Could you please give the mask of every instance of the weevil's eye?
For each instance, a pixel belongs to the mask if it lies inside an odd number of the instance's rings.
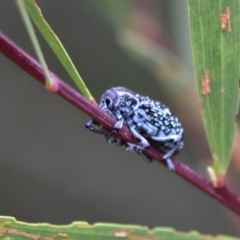
[[[108,98],[106,98],[105,101],[106,104],[109,108],[109,106],[111,102],[112,101]]]

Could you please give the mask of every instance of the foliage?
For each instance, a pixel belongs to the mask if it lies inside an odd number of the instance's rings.
[[[166,240],[170,239],[187,240],[210,240],[214,237],[201,235],[196,232],[182,233],[175,231],[170,228],[157,228],[150,231],[148,228],[134,225],[109,224],[105,223],[101,223],[90,225],[85,222],[75,222],[69,225],[62,226],[58,226],[44,223],[42,224],[31,224],[17,221],[13,218],[9,217],[0,217],[0,239],[16,239],[20,240],[31,239],[44,240],[51,239],[51,240],[58,239],[66,239],[77,240],[82,239],[86,240],[91,239],[99,240],[108,239],[144,239],[159,239]],[[224,236],[219,236],[213,239],[217,240],[233,240],[237,238],[235,238]]]
[[[234,1],[220,0],[216,1],[198,0],[189,0],[189,10],[192,46],[194,55],[194,62],[196,78],[195,77],[198,88],[198,92],[202,105],[203,116],[205,127],[214,161],[214,169],[219,178],[224,177],[229,166],[236,126],[235,118],[239,108],[238,97],[239,91],[238,84],[240,73],[239,62],[240,64],[240,31],[238,26],[240,25],[240,5],[239,1]]]

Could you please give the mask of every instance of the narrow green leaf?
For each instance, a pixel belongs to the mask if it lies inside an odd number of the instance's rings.
[[[45,240],[66,239],[77,240],[82,239],[87,240],[93,239],[97,240],[114,239],[131,239],[135,240],[139,239],[153,239],[170,240],[174,239],[183,240],[209,240],[213,239],[218,240],[234,240],[238,239],[233,237],[220,235],[218,237],[214,237],[201,235],[195,231],[187,233],[181,233],[176,231],[171,228],[157,228],[151,231],[147,227],[143,227],[135,225],[130,225],[99,223],[91,225],[85,222],[75,222],[69,225],[62,226],[52,225],[46,223],[40,224],[33,224],[16,221],[15,218],[9,217],[0,216],[0,239],[12,239],[25,240],[30,239]]]
[[[54,85],[53,81],[51,78],[42,52],[38,41],[33,27],[31,21],[24,4],[23,1],[20,1],[16,0],[16,3],[18,7],[24,23],[28,33],[31,40],[37,56],[39,61],[41,64],[46,80],[46,86],[49,88],[47,89],[52,89]]]
[[[41,12],[40,8],[39,8],[34,0],[24,0],[25,5],[31,17],[41,33],[56,55],[64,67],[80,90],[84,96],[90,100],[94,100],[90,93],[74,65],[66,51],[61,42],[45,20]]]
[[[214,162],[213,167],[219,178],[224,178],[229,165],[236,125],[235,120],[239,105],[238,102],[238,95],[239,93],[238,82],[240,75],[240,0],[216,0],[212,1],[206,0],[188,0],[189,7],[190,27],[193,52],[194,59],[196,80],[198,89],[198,93],[202,104],[202,109],[205,128],[213,158]]]

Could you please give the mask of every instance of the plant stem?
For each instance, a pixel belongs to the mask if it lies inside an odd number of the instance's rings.
[[[239,198],[231,193],[226,186],[219,188],[214,188],[210,182],[202,176],[197,173],[181,162],[175,159],[171,159],[175,167],[176,171],[175,173],[183,178],[196,187],[220,202],[240,216],[240,202]],[[95,104],[89,101],[78,92],[61,80],[53,73],[50,72],[51,77],[55,80],[58,85],[58,90],[57,94],[91,117],[92,118],[103,125],[107,130],[111,130],[115,124],[116,120],[111,117],[103,111]],[[19,66],[41,83],[45,85],[45,79],[43,71],[41,65],[34,59],[25,52],[4,35],[4,34],[0,32],[0,52],[10,59]],[[161,160],[163,155],[158,149],[151,147],[148,149],[144,150],[144,155],[145,154],[162,164],[166,165],[165,161]],[[126,141],[136,143],[135,139],[127,128],[123,127],[116,135],[118,137]]]

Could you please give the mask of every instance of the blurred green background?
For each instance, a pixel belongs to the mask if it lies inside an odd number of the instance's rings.
[[[76,220],[82,220],[90,223],[101,222],[128,223],[150,226],[169,226],[181,231],[197,230],[203,233],[237,235],[237,225],[234,214],[227,210],[221,205],[157,163],[147,164],[137,155],[124,152],[121,148],[107,145],[102,137],[86,130],[84,124],[89,118],[58,96],[49,94],[39,83],[0,54],[1,77],[0,98],[1,105],[0,132],[0,215],[13,216],[22,221],[35,222],[48,222],[58,224],[67,224]],[[125,86],[141,94],[150,96],[167,104],[179,117],[185,128],[185,146],[178,158],[202,174],[206,176],[206,167],[211,161],[200,119],[200,110],[193,105],[196,94],[193,71],[189,33],[187,0],[137,0],[133,1],[115,0],[115,8],[111,8],[112,0],[50,0],[37,0],[43,14],[64,45],[88,87],[97,100],[106,89],[115,86]],[[14,1],[0,1],[0,29],[30,54],[35,56],[31,43],[22,22]],[[44,55],[50,69],[74,87],[73,83],[41,36],[38,34]],[[152,38],[151,46],[157,46],[158,51],[150,56],[160,62],[160,69],[141,53],[134,51],[134,59],[128,49],[134,50],[134,46],[148,46],[143,36]],[[141,34],[134,38],[134,43],[129,49],[128,40],[130,28]]]

